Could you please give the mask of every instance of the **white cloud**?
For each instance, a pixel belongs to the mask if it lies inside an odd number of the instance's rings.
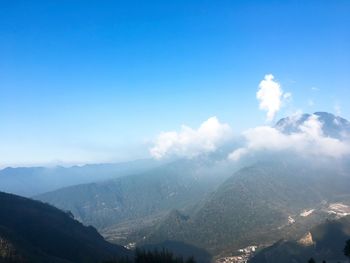
[[[235,161],[246,155],[254,152],[266,150],[278,152],[286,150],[295,152],[301,155],[310,156],[308,155],[331,157],[337,158],[345,155],[350,154],[350,143],[347,141],[343,141],[333,138],[324,136],[322,129],[322,124],[315,115],[313,115],[300,126],[300,132],[294,133],[288,135],[281,132],[277,129],[272,127],[266,126],[257,127],[247,131],[242,135],[246,138],[246,143],[245,147],[237,149],[230,154],[228,158]]]
[[[268,111],[267,112],[267,120],[271,121],[279,110],[281,106],[281,98],[283,94],[279,83],[274,81],[274,77],[271,73],[267,75],[266,74],[264,80],[261,81],[259,85],[259,89],[256,95],[257,98],[260,102],[260,106],[259,104],[260,109]]]
[[[160,133],[155,141],[155,145],[149,150],[152,157],[159,159],[168,156],[174,156],[191,158],[201,154],[215,151],[221,144],[229,139],[232,133],[229,125],[221,123],[216,117],[211,117],[200,125],[199,129],[193,129],[183,124],[179,132],[173,131]]]
[[[267,74],[264,78],[259,85],[259,89],[255,97],[260,101],[259,108],[267,111],[267,120],[272,121],[277,113],[280,109],[282,105],[282,100],[289,101],[292,97],[292,93],[284,93],[279,83],[274,80],[274,76],[271,74]]]

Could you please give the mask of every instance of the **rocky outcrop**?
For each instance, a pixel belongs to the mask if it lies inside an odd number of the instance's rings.
[[[298,244],[305,246],[310,246],[314,245],[313,237],[312,236],[311,232],[307,232],[302,238],[298,240]]]

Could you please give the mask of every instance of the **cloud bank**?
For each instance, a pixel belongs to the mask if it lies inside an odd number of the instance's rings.
[[[322,124],[319,120],[317,115],[312,115],[307,119],[299,119],[303,116],[301,111],[285,119],[283,124],[275,127],[267,126],[259,126],[248,130],[243,133],[243,147],[236,149],[228,155],[228,159],[235,161],[239,160],[243,157],[258,152],[266,151],[273,152],[279,152],[286,151],[304,156],[339,158],[350,154],[350,137],[344,136],[339,139],[336,137],[329,137],[324,134]],[[222,123],[215,117],[211,117],[200,125],[199,129],[193,129],[187,126],[183,125],[179,131],[173,131],[160,133],[155,140],[154,146],[149,150],[152,157],[159,159],[169,156],[191,158],[199,155],[216,151],[218,147],[232,138],[232,132],[230,126]],[[256,94],[259,104],[260,109],[267,111],[267,120],[272,121],[277,113],[281,108],[283,103],[287,102],[292,98],[292,94],[283,92],[279,83],[275,81],[273,74],[267,74],[259,84],[259,89]],[[242,142],[234,141],[237,144]]]
[[[173,131],[160,133],[156,139],[155,144],[150,150],[151,156],[157,159],[160,159],[164,157],[171,156],[191,158],[199,155],[205,153],[213,152],[221,145],[231,137],[232,131],[229,125],[222,123],[215,117],[211,117],[200,125],[199,129],[193,129],[183,124],[179,132]]]
[[[290,100],[292,95],[291,93],[284,93],[279,83],[274,80],[274,76],[271,74],[266,74],[264,80],[260,81],[258,93],[256,93],[256,97],[259,101],[259,109],[267,111],[267,121],[272,121],[279,110],[280,110],[283,100]]]
[[[299,131],[291,134],[285,134],[275,128],[268,126],[262,126],[251,129],[243,133],[246,142],[244,147],[237,149],[230,154],[228,158],[235,161],[240,160],[243,156],[264,150],[276,152],[281,151],[291,151],[303,156],[320,156],[338,158],[348,154],[350,154],[350,144],[348,141],[344,141],[334,138],[324,136],[322,129],[322,124],[315,115],[312,115],[300,126]]]

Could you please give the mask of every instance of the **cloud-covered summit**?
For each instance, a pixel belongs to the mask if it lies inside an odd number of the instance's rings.
[[[314,115],[317,116],[322,125],[322,130],[325,136],[331,137],[339,139],[345,139],[349,136],[350,126],[350,122],[345,119],[326,112],[315,112]],[[300,128],[305,121],[312,116],[312,115],[308,114],[297,113],[290,116],[282,119],[277,122],[275,127],[284,133],[289,134],[294,133],[300,131]]]
[[[236,161],[247,155],[252,154],[256,152],[267,151],[277,152],[282,151],[288,151],[296,153],[301,156],[319,156],[337,158],[350,154],[350,142],[347,134],[350,130],[346,120],[328,113],[319,113],[311,114],[296,115],[280,120],[275,127],[265,126],[260,126],[246,131],[242,134],[245,140],[244,146],[235,150],[229,155],[229,159]]]
[[[228,156],[229,160],[237,161],[244,157],[261,151],[278,152],[285,151],[297,154],[301,156],[319,156],[335,158],[339,158],[350,154],[350,122],[342,118],[326,112],[316,112],[313,114],[303,114],[299,111],[291,116],[284,118],[277,122],[275,126],[264,125],[249,129],[242,133],[241,138],[236,137],[233,141],[232,130],[228,124],[222,123],[216,117],[212,117],[205,121],[196,129],[183,125],[179,131],[175,131],[163,132],[158,135],[150,152],[151,156],[157,159],[168,157],[179,157],[192,158],[200,155],[214,152],[225,143],[239,144],[241,146],[233,150]],[[291,93],[285,93],[281,88],[281,84],[274,80],[273,74],[267,74],[259,84],[259,89],[256,96],[259,101],[259,108],[267,111],[267,120],[272,121],[275,117],[276,113],[280,110],[284,102],[291,98]]]

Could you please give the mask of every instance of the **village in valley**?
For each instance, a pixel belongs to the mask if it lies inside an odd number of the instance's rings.
[[[250,258],[254,255],[256,250],[258,247],[254,245],[253,245],[251,246],[250,246],[240,249],[237,251],[239,255],[233,256],[223,257],[216,260],[216,263],[247,263]]]

